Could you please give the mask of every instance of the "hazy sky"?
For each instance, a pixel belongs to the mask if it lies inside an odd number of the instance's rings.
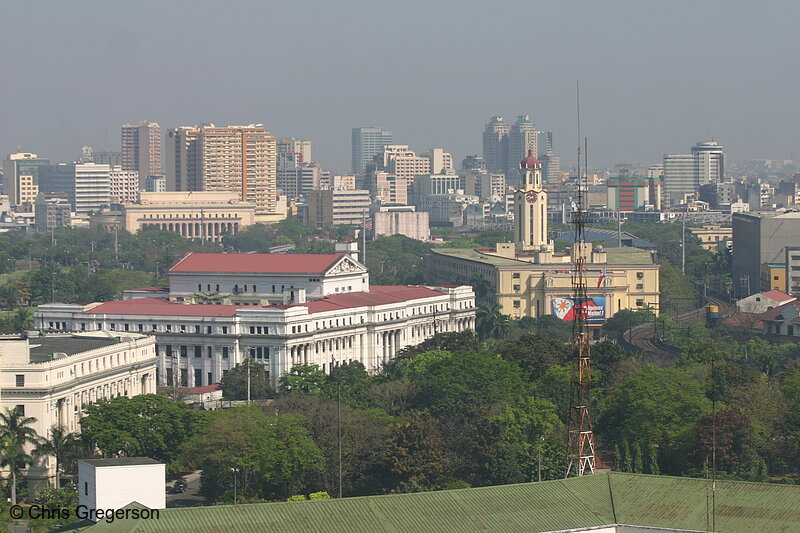
[[[334,171],[350,171],[350,128],[374,124],[395,132],[395,140],[421,152],[432,146],[447,148],[458,158],[481,151],[481,131],[489,116],[499,114],[513,121],[517,114],[529,114],[540,129],[553,131],[563,167],[575,163],[575,81],[581,81],[583,133],[589,137],[590,166],[658,162],[664,152],[686,152],[694,142],[712,138],[724,144],[730,161],[752,158],[792,158],[800,135],[797,98],[799,83],[797,27],[800,3],[788,1],[761,3],[738,1],[454,1],[236,1],[5,1],[0,2],[0,152],[4,155],[20,148],[59,160],[76,159],[82,145],[119,150],[119,125],[146,119],[158,122],[162,129],[205,122],[221,125],[261,122],[278,137],[292,136],[312,139],[315,159]]]

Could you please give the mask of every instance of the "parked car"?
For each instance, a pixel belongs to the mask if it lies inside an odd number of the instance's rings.
[[[173,486],[173,493],[182,493],[187,491],[188,489],[188,483],[183,479],[179,479],[177,480],[176,480]]]

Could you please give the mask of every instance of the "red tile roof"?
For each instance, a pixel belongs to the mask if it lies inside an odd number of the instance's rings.
[[[772,291],[763,292],[762,295],[777,302],[784,302],[796,299],[794,297],[781,291],[777,290],[770,290]]]
[[[201,394],[210,393],[218,391],[222,389],[221,383],[216,383],[209,385],[205,386],[186,388],[188,387],[182,387],[178,388],[178,391],[185,394]]]
[[[770,309],[765,312],[760,314],[759,318],[763,320],[775,320],[778,315],[782,315],[789,306],[794,306],[800,312],[800,301],[795,300],[795,301],[787,303],[775,308]]]
[[[331,295],[322,299],[301,304],[265,306],[251,306],[173,303],[159,298],[143,298],[128,300],[106,302],[84,312],[93,315],[135,315],[231,317],[236,315],[238,309],[286,309],[294,307],[306,307],[310,313],[316,313],[360,307],[374,306],[441,296],[441,292],[422,286],[372,286],[369,292],[357,292]]]
[[[358,292],[330,295],[320,300],[310,302],[303,304],[297,304],[288,307],[303,306],[308,308],[310,313],[316,313],[349,308],[372,306],[394,303],[438,296],[442,296],[442,293],[425,287],[417,286],[371,286],[369,292]]]
[[[247,254],[210,253],[189,253],[169,270],[169,272],[219,272],[242,273],[297,273],[320,274],[329,268],[346,254]]]

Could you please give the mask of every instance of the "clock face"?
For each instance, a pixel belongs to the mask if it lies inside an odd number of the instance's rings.
[[[525,194],[525,200],[529,203],[534,203],[537,201],[538,197],[537,192],[533,191],[527,191]]]

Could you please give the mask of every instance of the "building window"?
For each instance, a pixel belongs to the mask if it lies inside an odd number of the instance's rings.
[[[19,387],[24,387],[25,385],[25,375],[17,375],[15,376],[16,382],[16,386]]]
[[[200,327],[199,325],[195,325],[194,328],[194,332],[198,334],[200,333]]]
[[[249,328],[251,336],[253,334],[255,334],[255,328],[254,326],[250,326]]]
[[[227,359],[229,356],[229,349],[227,346],[223,346],[225,347],[222,347],[222,357],[223,359]]]
[[[643,279],[644,275],[644,273],[642,272],[637,272],[636,274],[636,278],[639,279]]]
[[[212,328],[211,326],[207,326],[206,328],[206,332],[207,334],[211,334],[212,332]]]
[[[202,347],[200,346],[195,346],[194,349],[194,357],[199,358],[202,356]]]
[[[227,326],[222,326],[222,334],[226,334],[228,333],[228,329]]]
[[[636,305],[637,307],[641,307],[644,306],[644,300],[642,299],[637,299],[636,301]]]
[[[520,285],[516,284],[518,285],[513,285],[513,290],[515,291],[519,291],[520,289]]]
[[[188,346],[184,345],[181,345],[180,348],[180,356],[183,357],[187,357],[188,353]]]
[[[637,284],[636,285],[636,289],[641,290],[643,289],[643,284],[639,283]]]
[[[519,300],[513,300],[513,308],[518,309],[521,307],[521,301]]]
[[[22,404],[17,404],[14,409],[19,415],[24,417],[25,415],[25,406]]]
[[[520,273],[513,273],[512,278],[515,279],[520,279]]]

